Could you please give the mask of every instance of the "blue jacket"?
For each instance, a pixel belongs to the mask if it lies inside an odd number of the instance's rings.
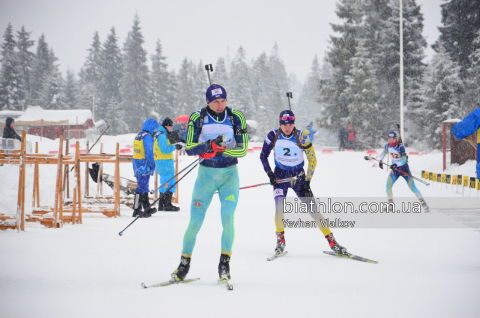
[[[478,131],[477,142],[477,160],[476,169],[477,179],[480,179],[480,108],[478,108],[472,112],[460,122],[453,126],[452,130],[452,134],[458,139],[463,139]]]
[[[153,136],[154,131],[158,124],[156,120],[152,118],[150,118],[145,121],[143,125],[142,130],[136,137],[136,141],[143,141],[144,150],[145,154],[145,159],[132,159],[134,173],[135,177],[150,175],[150,176],[154,174],[155,170],[155,164],[153,151],[153,147],[154,143]]]
[[[307,128],[307,129],[309,133],[309,137],[311,142],[313,142],[314,138],[314,136],[316,132],[312,127],[312,125],[308,125]]]
[[[157,171],[160,175],[165,174],[175,174],[174,163],[173,157],[172,159],[166,158],[161,158],[167,156],[164,156],[170,154],[176,150],[175,145],[168,145],[167,132],[165,128],[161,124],[154,130],[154,136],[156,137],[157,143],[160,153],[156,155],[155,162],[157,167]]]

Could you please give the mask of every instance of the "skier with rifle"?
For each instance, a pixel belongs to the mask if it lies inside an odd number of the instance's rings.
[[[160,188],[159,191],[160,196],[158,206],[158,211],[170,211],[177,212],[181,209],[171,204],[173,194],[176,189],[176,185],[168,191],[166,190],[170,188],[170,183],[166,182],[174,176],[175,172],[173,157],[173,153],[176,149],[180,149],[183,147],[178,143],[172,142],[168,137],[168,135],[178,135],[178,132],[172,132],[173,126],[173,121],[168,117],[163,120],[162,124],[157,127],[154,132],[154,157],[157,170],[160,177],[160,183],[165,185]],[[176,182],[176,180],[172,180],[172,184]]]
[[[391,171],[387,179],[386,189],[389,203],[393,203],[393,197],[392,188],[394,184],[401,175],[404,178],[412,192],[416,195],[425,211],[429,213],[429,208],[422,195],[415,185],[413,178],[412,178],[408,163],[408,159],[405,148],[401,140],[401,136],[398,140],[396,132],[390,132],[388,135],[388,142],[385,146],[383,151],[379,159],[379,167],[383,170],[383,165],[382,161],[387,153],[389,154],[392,159]],[[389,212],[393,211],[393,205],[389,205]]]
[[[269,132],[265,139],[260,157],[260,159],[273,187],[273,193],[276,209],[275,216],[277,243],[275,250],[275,257],[282,256],[286,253],[285,248],[286,243],[284,233],[284,225],[282,219],[284,218],[283,203],[287,195],[289,186],[303,202],[308,203],[315,199],[310,186],[316,165],[316,157],[314,148],[306,132],[295,129],[295,118],[294,113],[290,110],[285,110],[280,113],[279,120],[280,127]],[[313,205],[310,215],[314,218],[316,222],[335,254],[347,254],[347,249],[337,243],[329,227],[324,227],[320,221],[323,217],[320,213],[316,213],[316,205]],[[277,183],[279,179],[289,178],[298,176],[297,182],[293,186],[288,183]],[[274,152],[275,166],[275,170],[272,172],[268,159],[272,149]],[[304,165],[304,151],[308,161],[308,168],[306,177],[303,167]]]
[[[148,195],[150,191],[149,188],[149,182],[150,178],[155,172],[155,163],[153,149],[154,142],[153,135],[155,129],[158,125],[157,121],[152,118],[148,118],[144,123],[141,131],[135,138],[133,147],[134,151],[132,163],[133,163],[134,176],[137,178],[137,188],[135,192],[134,209],[133,217],[149,217],[156,212],[156,208],[151,208],[150,205]],[[144,210],[142,211],[142,205]]]
[[[221,85],[213,84],[206,91],[206,101],[208,106],[193,113],[190,117],[188,124],[186,151],[189,156],[198,155],[203,159],[200,163],[198,174],[194,187],[191,201],[190,222],[184,236],[181,261],[178,267],[172,274],[172,280],[183,281],[189,271],[193,251],[197,234],[201,227],[215,191],[218,190],[221,207],[221,219],[223,227],[221,242],[221,253],[218,271],[221,281],[228,284],[231,277],[229,263],[232,252],[232,248],[234,237],[234,215],[239,196],[239,180],[237,166],[238,158],[246,155],[248,148],[248,135],[244,115],[239,111],[227,107],[227,93]]]

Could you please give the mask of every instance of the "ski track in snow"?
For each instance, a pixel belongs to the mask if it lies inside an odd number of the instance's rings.
[[[379,261],[378,265],[327,256],[321,252],[330,248],[318,229],[285,229],[288,255],[271,262],[265,260],[273,254],[276,241],[272,189],[268,186],[241,190],[235,217],[236,234],[231,263],[233,292],[217,284],[221,231],[219,199],[214,198],[198,235],[188,278],[201,277],[199,282],[144,290],[139,283],[153,284],[168,280],[179,263],[183,237],[189,221],[189,209],[192,190],[197,173],[195,168],[180,184],[180,213],[160,212],[148,219],[140,219],[127,229],[122,237],[118,235],[132,220],[130,208],[122,206],[122,216],[117,219],[83,214],[83,225],[66,225],[60,229],[48,229],[36,223],[26,223],[26,232],[20,233],[10,230],[0,232],[0,309],[3,317],[273,317],[478,317],[480,285],[480,232],[470,229],[332,229],[337,240],[354,254]],[[321,197],[385,197],[386,171],[371,167],[373,163],[362,160],[366,152],[322,154],[317,148],[317,168],[311,185],[315,195]],[[16,166],[0,166],[1,185],[0,213],[13,214],[16,207],[18,184],[18,170]],[[239,160],[240,187],[269,181],[258,158],[260,152],[256,151]],[[413,174],[419,178],[422,169],[442,173],[442,153],[436,153],[423,156],[410,156],[409,162]],[[40,170],[41,205],[53,205],[56,167],[43,165]],[[122,147],[133,142],[134,135],[102,136],[106,153],[113,153],[117,141]],[[462,197],[450,191],[416,183],[428,203],[429,197]],[[464,165],[449,167],[447,172],[474,176],[475,163],[471,161]],[[27,167],[26,207],[29,214],[32,195],[33,167]],[[393,189],[394,196],[413,197],[404,180],[399,179]],[[40,146],[40,153],[58,149],[58,143],[44,138]],[[134,179],[131,164],[121,164],[122,177]],[[180,169],[195,159],[180,155]],[[104,171],[113,175],[114,165],[104,164]],[[90,192],[94,194],[97,184],[90,182]],[[105,184],[103,193],[108,194],[110,189]],[[28,141],[38,141],[36,137],[28,136]],[[91,152],[98,153],[99,145]],[[251,148],[261,143],[250,143]]]

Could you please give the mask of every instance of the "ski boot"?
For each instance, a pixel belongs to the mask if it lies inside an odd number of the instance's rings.
[[[142,214],[142,210],[141,195],[140,193],[135,193],[134,202],[134,211],[132,216],[135,217],[139,216]]]
[[[163,211],[177,212],[181,209],[180,208],[173,205],[172,204],[171,202],[173,194],[171,191],[167,191],[164,195],[164,204]]]
[[[158,202],[158,207],[157,211],[164,211],[165,205],[165,201],[166,195],[164,195],[164,194],[160,192],[159,194],[160,196]]]
[[[220,281],[227,280],[227,281],[230,280],[231,276],[230,275],[230,270],[229,266],[230,256],[222,253],[220,259],[219,265],[218,267],[218,271],[220,279]]]
[[[324,237],[326,238],[328,242],[330,247],[334,253],[344,255],[348,254],[347,251],[347,249],[340,245],[338,243],[335,239],[332,233],[331,233]]]
[[[157,212],[156,208],[152,207],[150,207],[150,201],[149,203],[148,193],[142,193],[141,196],[141,200],[144,210],[143,215],[142,213],[141,218],[147,218],[153,216],[151,215]]]
[[[388,205],[385,205],[383,208],[383,212],[386,213],[390,213],[394,212],[393,199],[388,199]]]
[[[277,244],[275,249],[275,253],[278,255],[283,254],[285,249],[286,243],[285,244],[284,232],[276,232],[277,238]]]
[[[182,255],[181,257],[181,261],[178,267],[171,275],[172,279],[175,279],[176,281],[180,281],[184,280],[188,273],[190,266],[191,261],[191,257],[186,257]]]
[[[430,212],[430,210],[424,198],[420,198],[419,200],[426,213]]]

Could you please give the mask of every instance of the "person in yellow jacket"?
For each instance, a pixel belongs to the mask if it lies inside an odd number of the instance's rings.
[[[174,166],[173,153],[176,149],[180,149],[183,147],[179,144],[171,145],[168,139],[168,133],[172,132],[173,126],[173,121],[168,117],[163,120],[162,124],[157,127],[154,132],[154,152],[155,164],[157,168],[157,171],[160,177],[160,184],[163,184],[174,176],[175,172]],[[177,212],[181,209],[171,204],[173,193],[176,189],[176,185],[169,189],[177,180],[173,179],[171,181],[162,186],[159,190],[160,198],[159,200],[158,211],[168,211]]]

